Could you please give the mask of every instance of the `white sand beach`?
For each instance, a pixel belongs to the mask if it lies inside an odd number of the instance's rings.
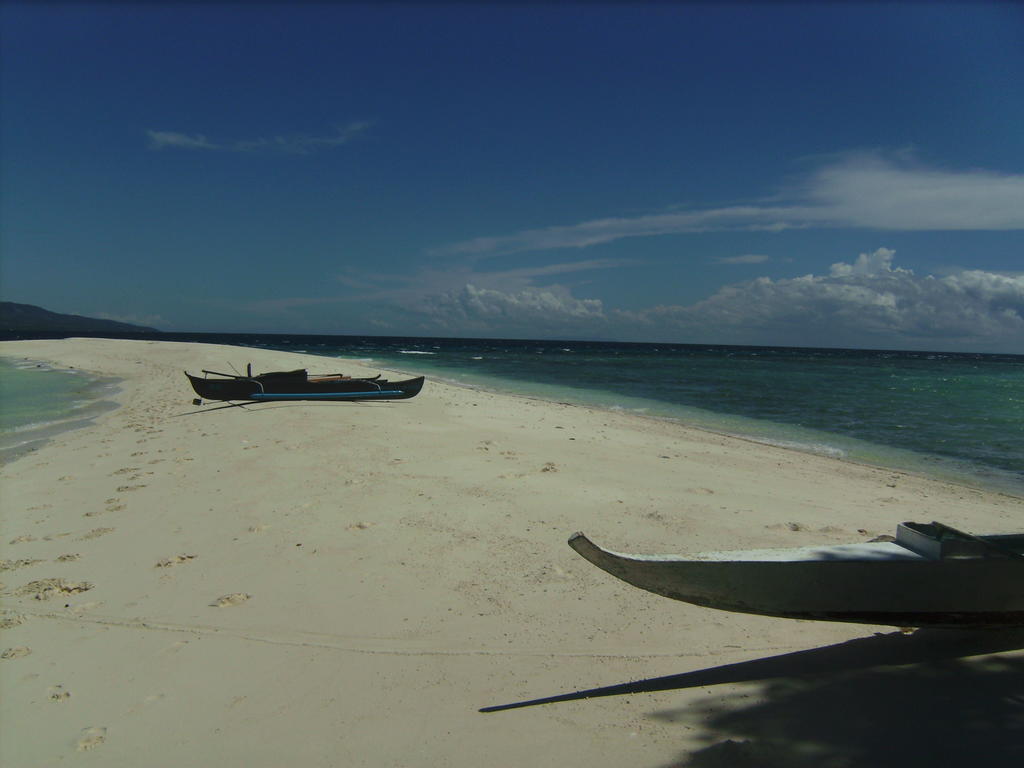
[[[0,762],[5,766],[531,766],[884,765],[857,726],[886,739],[902,711],[901,729],[926,717],[943,729],[941,701],[918,713],[904,697],[933,685],[964,693],[957,707],[974,700],[980,679],[993,706],[1016,707],[993,680],[1021,680],[1024,653],[1002,637],[970,641],[972,651],[930,634],[900,636],[893,628],[767,618],[698,608],[632,588],[582,560],[565,543],[577,529],[618,552],[655,553],[853,543],[894,532],[898,522],[939,520],[971,532],[1006,533],[1024,530],[1024,500],[718,435],[644,417],[459,388],[428,379],[420,395],[408,401],[359,403],[266,403],[252,408],[197,406],[183,373],[251,363],[256,371],[291,369],[370,375],[381,371],[309,355],[191,343],[70,339],[0,343],[0,355],[120,377],[119,407],[1,468],[3,624],[0,652]],[[808,677],[802,655],[736,671],[733,681],[641,692],[481,714],[484,707],[818,650],[835,664]],[[829,710],[838,689],[850,692],[841,717]],[[948,710],[950,721],[970,731],[972,715]]]

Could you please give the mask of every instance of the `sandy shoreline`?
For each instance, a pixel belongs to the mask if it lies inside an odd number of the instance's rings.
[[[191,406],[194,395],[181,372],[253,362],[255,369],[325,368],[324,359],[305,354],[171,342],[72,339],[0,343],[3,357],[36,359],[123,379],[116,397],[121,407],[1,468],[3,621],[0,670],[0,762],[6,766],[50,765],[65,759],[84,765],[562,765],[617,766],[804,764],[796,745],[811,745],[820,765],[889,764],[868,745],[867,730],[906,715],[888,692],[922,681],[960,685],[964,696],[995,669],[1021,674],[1024,655],[994,636],[987,654],[938,665],[933,654],[952,642],[921,635],[893,639],[890,628],[782,620],[711,611],[656,597],[618,582],[579,558],[564,543],[575,529],[620,552],[673,552],[855,542],[893,531],[898,521],[938,519],[975,532],[1015,532],[1024,528],[1024,500],[694,430],[630,415],[454,387],[428,380],[421,395],[409,401],[359,404],[283,403],[248,409]],[[842,644],[834,674],[811,681],[799,677],[803,655],[777,664],[787,675],[741,674],[728,683],[586,700],[484,715],[480,707],[768,658]],[[864,642],[897,643],[914,663],[849,670],[876,650]],[[839,681],[857,696],[843,725],[823,717]],[[928,710],[930,729],[968,728],[956,708]],[[334,361],[327,366],[358,375],[380,371]],[[976,730],[960,734],[962,742],[993,734]]]

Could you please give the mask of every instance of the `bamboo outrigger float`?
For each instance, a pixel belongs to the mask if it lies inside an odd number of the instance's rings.
[[[896,540],[848,545],[707,553],[688,555],[627,555],[602,549],[580,532],[570,537],[569,546],[594,565],[639,588],[677,600],[721,610],[789,618],[862,623],[902,627],[945,626],[1024,626],[1024,534],[974,536],[935,522],[929,524],[908,522],[898,525]]]

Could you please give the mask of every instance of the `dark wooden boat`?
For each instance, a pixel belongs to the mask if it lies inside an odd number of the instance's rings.
[[[574,550],[596,566],[637,587],[670,598],[710,608],[780,617],[912,627],[931,626],[1024,626],[1024,534],[974,536],[939,523],[906,523],[899,524],[894,541],[788,549],[714,552],[686,555],[625,555],[600,548],[579,532],[568,541]]]
[[[390,381],[379,376],[368,378],[355,378],[341,374],[310,375],[306,369],[271,372],[253,375],[249,366],[248,375],[233,375],[204,370],[204,378],[185,373],[199,398],[211,400],[257,402],[302,400],[325,401],[408,399],[418,394],[422,388],[424,376],[401,381]]]

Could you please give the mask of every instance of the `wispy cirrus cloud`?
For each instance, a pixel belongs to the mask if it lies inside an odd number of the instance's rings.
[[[212,143],[204,135],[189,135],[177,132],[148,130],[147,134],[150,139],[150,149],[220,149],[217,145]]]
[[[770,260],[769,256],[762,254],[745,254],[741,255],[728,257],[721,257],[714,259],[715,263],[728,265],[737,264],[757,264],[766,262]]]
[[[583,248],[626,238],[726,230],[779,230],[805,226],[813,211],[800,212],[792,207],[733,206],[724,208],[595,220],[569,225],[527,230],[509,235],[477,238],[436,249],[438,254],[491,255],[505,255],[519,252],[548,250],[562,248]]]
[[[149,148],[155,150],[206,150],[247,153],[276,152],[291,154],[309,154],[320,150],[338,147],[348,143],[370,127],[370,122],[358,121],[338,128],[334,134],[319,136],[300,134],[266,137],[225,142],[215,142],[200,134],[191,135],[184,133],[169,131],[148,130]]]
[[[944,170],[925,167],[906,154],[888,155],[877,151],[839,154],[778,194],[754,204],[706,208],[694,208],[630,217],[606,218],[463,241],[436,249],[434,253],[488,256],[563,248],[584,248],[627,238],[719,231],[776,231],[812,228],[858,228],[895,231],[1002,230],[1024,230],[1024,175],[984,170]]]

